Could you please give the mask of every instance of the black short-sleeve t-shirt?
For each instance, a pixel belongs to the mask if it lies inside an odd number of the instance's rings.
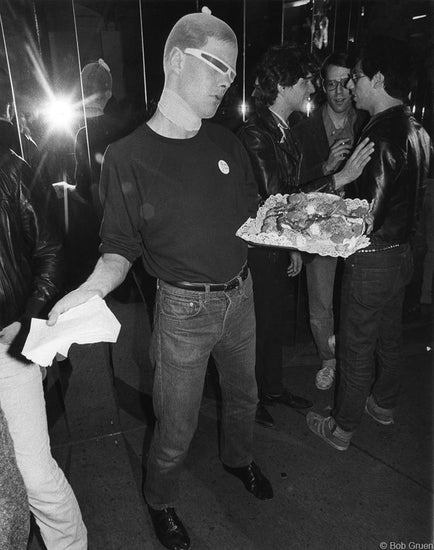
[[[246,260],[246,244],[234,234],[238,228],[256,209],[257,190],[247,153],[236,137],[228,130],[216,124],[204,123],[196,136],[188,139],[174,139],[161,136],[144,124],[127,137],[109,146],[104,157],[100,184],[104,215],[101,230],[101,253],[117,253],[132,262],[143,253],[145,266],[150,274],[163,280],[217,283],[227,281],[237,274]]]

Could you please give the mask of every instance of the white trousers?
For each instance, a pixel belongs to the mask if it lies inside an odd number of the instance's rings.
[[[7,355],[7,346],[0,344],[0,403],[8,423],[15,450],[17,464],[22,476],[27,491],[30,509],[33,514],[40,529],[41,535],[48,550],[87,550],[87,533],[76,498],[66,478],[51,454],[42,384],[42,377],[39,366],[32,364],[25,364]]]

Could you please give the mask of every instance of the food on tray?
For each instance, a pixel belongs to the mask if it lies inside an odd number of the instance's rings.
[[[347,257],[359,249],[367,246],[370,242],[368,237],[363,234],[365,229],[365,220],[370,211],[370,205],[366,200],[354,199],[343,199],[336,195],[321,193],[299,193],[290,195],[271,195],[258,210],[256,218],[250,218],[237,230],[237,235],[251,244],[265,246],[292,248],[322,255]]]
[[[370,205],[359,205],[355,208],[351,208],[351,205],[339,196],[322,193],[300,193],[287,196],[287,201],[270,207],[266,212],[260,232],[281,234],[296,232],[313,239],[322,240],[330,240],[335,243],[343,243],[345,239],[350,239],[355,236],[362,235],[364,228],[364,220]]]

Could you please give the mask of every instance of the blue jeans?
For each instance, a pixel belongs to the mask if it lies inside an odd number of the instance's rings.
[[[413,261],[409,244],[379,252],[353,254],[346,260],[342,286],[341,310],[339,341],[340,376],[335,409],[332,415],[339,427],[347,431],[355,431],[361,420],[367,398],[371,392],[378,406],[387,409],[393,409],[396,405],[400,382],[402,315],[402,308],[406,284],[410,282],[413,270]]]
[[[145,495],[148,504],[156,509],[173,506],[177,496],[180,471],[196,428],[208,361],[212,353],[218,371],[222,395],[222,418],[220,452],[222,463],[232,467],[247,466],[252,460],[253,429],[257,400],[257,388],[255,378],[255,322],[251,274],[238,288],[230,291],[199,292],[176,288],[159,280],[156,301],[155,324],[151,342],[151,359],[155,367],[153,394],[154,411],[157,419],[148,458]]]
[[[312,333],[318,352],[320,358],[324,366],[335,366],[336,362],[334,354],[331,350],[328,343],[329,337],[334,334],[333,292],[335,275],[337,263],[337,258],[326,256],[315,255],[312,259],[306,263],[306,272],[308,293],[310,324]]]

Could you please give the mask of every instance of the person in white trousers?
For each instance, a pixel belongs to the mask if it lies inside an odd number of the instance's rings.
[[[30,510],[34,515],[47,550],[87,550],[87,531],[83,521],[78,503],[68,482],[51,454],[40,367],[26,361],[21,354],[23,326],[29,318],[40,315],[44,307],[58,293],[59,269],[61,245],[53,228],[53,209],[50,200],[53,191],[51,187],[35,181],[28,165],[8,148],[1,146],[0,151],[0,389],[0,405],[7,421],[15,452],[17,464],[27,492]]]

